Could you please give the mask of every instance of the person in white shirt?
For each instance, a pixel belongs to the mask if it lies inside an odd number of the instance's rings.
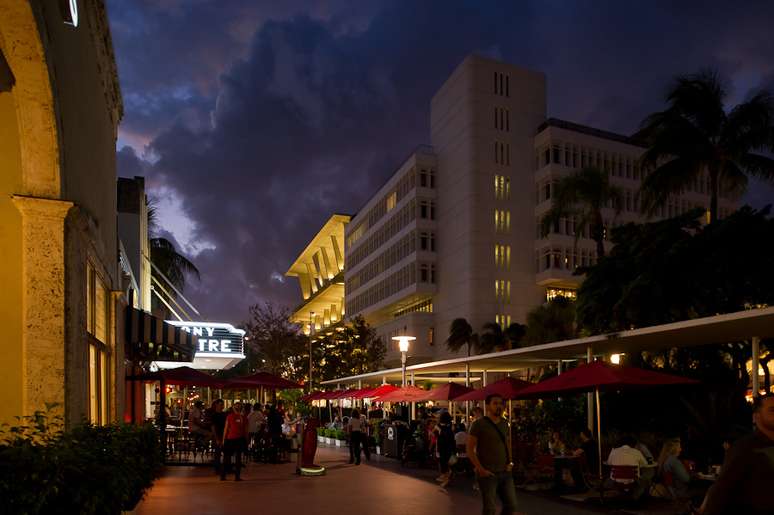
[[[354,409],[348,422],[346,428],[346,430],[350,438],[350,446],[351,452],[350,459],[350,463],[354,462],[356,465],[360,465],[361,444],[367,445],[366,437],[367,439],[367,432],[365,420],[361,418],[358,410]],[[366,457],[370,458],[369,454],[366,450]]]
[[[247,416],[248,428],[248,437],[251,448],[255,448],[256,436],[261,430],[266,421],[265,415],[263,414],[260,403],[253,406],[253,411]]]
[[[630,435],[625,435],[620,440],[620,446],[611,450],[606,463],[611,466],[630,466],[637,467],[637,479],[630,479],[614,478],[612,471],[609,480],[611,487],[613,482],[624,484],[629,484],[636,483],[632,490],[632,496],[636,501],[648,490],[650,482],[650,476],[642,474],[642,467],[648,467],[648,462],[640,450],[636,449],[636,439]]]

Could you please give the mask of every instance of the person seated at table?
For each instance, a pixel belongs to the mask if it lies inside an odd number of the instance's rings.
[[[636,444],[634,448],[640,451],[647,461],[650,464],[654,463],[654,457],[652,453],[648,447],[643,443],[642,439],[642,435],[638,436],[640,437],[636,437]]]
[[[616,483],[625,484],[636,483],[631,492],[631,495],[634,500],[638,500],[648,489],[650,485],[650,479],[642,474],[642,467],[647,467],[648,463],[641,451],[635,448],[636,444],[636,439],[631,435],[624,435],[619,442],[620,446],[611,450],[607,460],[607,464],[613,467],[620,466],[625,466],[636,467],[636,479],[629,479],[615,478],[611,470],[611,477],[606,481],[610,486]]]
[[[585,463],[585,471],[594,474],[598,474],[598,447],[597,443],[593,438],[591,430],[587,428],[583,428],[580,432],[579,437],[579,445],[572,453],[574,456],[582,458]]]
[[[753,419],[756,429],[753,433],[736,441],[728,452],[717,481],[710,489],[699,512],[708,515],[736,514],[757,515],[771,514],[774,504],[772,490],[772,479],[774,475],[774,394],[753,397]]]
[[[656,477],[666,488],[672,498],[679,499],[685,499],[689,497],[688,487],[691,480],[690,474],[679,458],[681,451],[681,443],[679,438],[673,438],[665,441],[662,447],[657,463],[657,470]]]
[[[203,405],[203,401],[196,401],[190,411],[189,416],[189,433],[195,437],[208,438],[210,437],[212,433],[205,425],[204,418]]]
[[[466,432],[464,424],[458,423],[455,428],[455,443],[457,450],[459,456],[460,453],[464,454],[468,436],[468,433]]]
[[[558,431],[552,431],[548,444],[549,453],[554,456],[560,456],[565,454],[567,447]]]

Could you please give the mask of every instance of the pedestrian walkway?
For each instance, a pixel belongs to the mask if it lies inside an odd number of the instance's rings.
[[[348,513],[367,513],[371,515],[391,515],[407,513],[414,515],[475,515],[481,512],[480,499],[462,488],[455,488],[445,491],[423,477],[413,477],[414,469],[402,469],[390,460],[379,457],[370,463],[365,462],[359,466],[347,464],[348,455],[340,449],[320,448],[317,461],[327,468],[327,475],[320,477],[300,477],[295,475],[295,464],[270,465],[266,464],[251,464],[243,474],[243,482],[221,482],[208,467],[168,467],[164,476],[157,481],[146,498],[135,510],[138,515],[164,514],[169,515],[260,513],[264,515],[303,513],[318,515],[339,515],[344,511]],[[528,494],[519,494],[520,510],[531,515],[576,515],[596,513]]]

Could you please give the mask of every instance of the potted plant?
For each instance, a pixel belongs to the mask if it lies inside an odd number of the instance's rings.
[[[319,427],[316,429],[317,435],[318,443],[324,443],[325,439],[325,433],[326,429],[323,427]]]
[[[346,434],[343,430],[337,429],[335,432],[335,438],[336,446],[339,447],[345,447],[346,445]]]

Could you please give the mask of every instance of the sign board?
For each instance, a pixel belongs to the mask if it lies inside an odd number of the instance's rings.
[[[241,360],[245,358],[244,349],[244,339],[245,331],[227,323],[186,321],[175,321],[170,320],[166,322],[192,334],[198,338],[198,345],[192,366],[193,368],[214,370],[230,368]]]

